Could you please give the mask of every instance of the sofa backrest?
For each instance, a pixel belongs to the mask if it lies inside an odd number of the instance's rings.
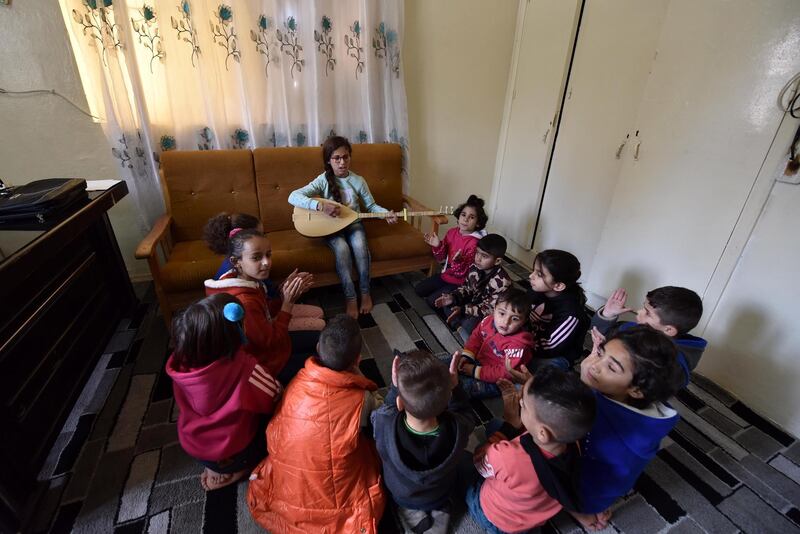
[[[252,154],[251,150],[210,150],[208,151],[168,151],[161,154],[161,166],[166,195],[165,201],[173,218],[173,235],[176,241],[181,241],[202,239],[202,230],[208,219],[219,212],[259,214]]]
[[[253,151],[256,184],[260,209],[260,216],[266,232],[285,230],[293,228],[291,217],[293,208],[288,202],[288,197],[291,192],[307,184],[324,171],[321,147],[279,147],[277,148],[258,148]],[[402,154],[400,146],[396,144],[353,144],[352,170],[365,178],[377,203],[388,209],[402,209]]]

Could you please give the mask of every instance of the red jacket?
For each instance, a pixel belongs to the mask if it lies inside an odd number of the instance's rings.
[[[288,386],[283,398],[267,428],[268,455],[252,473],[248,490],[248,504],[253,518],[263,527],[274,534],[295,533],[375,533],[385,506],[385,496],[382,488],[380,463],[372,439],[361,432],[361,417],[366,391],[374,391],[378,386],[360,374],[333,371],[318,364],[314,358],[310,358]]]
[[[505,359],[508,355],[512,367],[516,369],[522,364],[526,364],[531,360],[534,341],[532,334],[523,328],[514,334],[504,335],[498,332],[494,325],[493,316],[489,315],[482,320],[478,327],[474,329],[464,347],[463,353],[477,360],[480,365],[480,380],[487,382],[495,383],[500,378],[511,378],[505,367]]]
[[[232,358],[223,357],[202,368],[179,371],[174,368],[174,354],[168,359],[166,370],[173,382],[174,397],[179,408],[178,433],[180,444],[189,455],[203,460],[218,461],[229,457],[245,449],[255,436],[258,426],[258,414],[267,414],[272,412],[275,399],[281,391],[281,386],[253,357],[240,349]]]
[[[464,281],[468,271],[473,264],[478,240],[487,233],[483,230],[474,232],[468,235],[461,235],[459,228],[450,228],[440,242],[439,246],[433,248],[434,257],[439,261],[447,260],[441,275],[442,280],[450,284],[461,285]]]
[[[206,280],[205,284],[207,296],[223,292],[230,294],[238,299],[245,311],[244,328],[247,344],[242,347],[265,366],[271,375],[277,376],[285,365],[291,355],[291,342],[288,331],[291,314],[280,310],[273,318],[271,311],[274,306],[268,301],[264,284],[237,278],[230,271],[219,280]]]

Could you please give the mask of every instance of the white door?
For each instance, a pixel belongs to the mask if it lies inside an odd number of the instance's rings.
[[[612,199],[622,164],[633,148],[639,108],[654,58],[660,30],[667,12],[668,0],[591,0],[586,3],[582,17],[560,125],[543,199],[534,246],[536,250],[558,248],[570,251],[580,259],[583,273],[589,273]]]
[[[505,116],[498,155],[498,170],[493,189],[492,209],[490,215],[492,228],[526,249],[530,248],[547,166],[552,151],[554,126],[564,93],[567,72],[574,42],[581,0],[531,0],[525,5],[520,37],[515,51],[517,62],[512,65],[512,93],[509,111]]]

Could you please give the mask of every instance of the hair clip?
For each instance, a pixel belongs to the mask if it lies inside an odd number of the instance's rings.
[[[244,316],[244,312],[243,308],[240,304],[236,303],[229,303],[224,306],[223,310],[223,314],[226,320],[233,322],[238,322],[242,320]]]
[[[231,230],[228,235],[229,239],[234,237],[235,235],[241,231],[242,231],[242,228],[238,227]]]

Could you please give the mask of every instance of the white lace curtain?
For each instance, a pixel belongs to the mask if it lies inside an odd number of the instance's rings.
[[[403,34],[403,0],[389,0],[205,0],[59,0],[92,112],[100,117],[109,142],[141,214],[142,226],[147,227],[164,211],[157,176],[159,155],[164,151],[320,145],[331,133],[347,136],[354,143],[394,142],[402,144],[407,163],[407,112],[400,53],[400,39]]]

